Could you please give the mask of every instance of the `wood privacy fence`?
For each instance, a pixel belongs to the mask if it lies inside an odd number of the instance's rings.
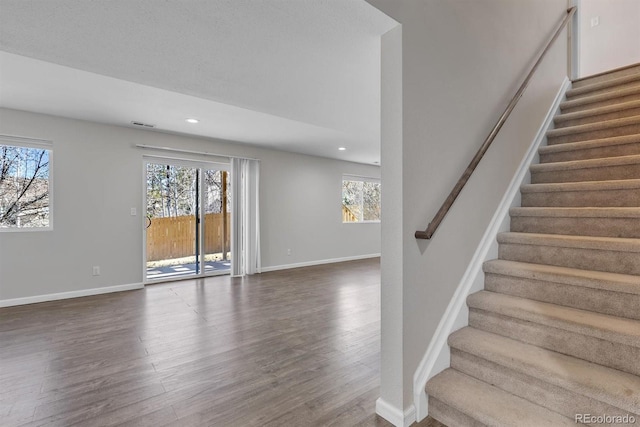
[[[351,209],[344,205],[342,205],[342,221],[345,222],[357,222],[359,221],[357,216],[356,215]]]
[[[153,218],[147,232],[147,261],[154,261],[192,256],[195,254],[195,245],[196,229],[194,216],[181,216],[177,217]],[[226,214],[226,231],[225,248],[223,248],[223,214],[219,213],[205,214],[205,227],[204,246],[205,254],[221,253],[230,251],[231,218],[229,213]]]

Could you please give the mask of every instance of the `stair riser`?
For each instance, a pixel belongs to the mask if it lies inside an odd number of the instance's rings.
[[[591,116],[569,120],[554,120],[556,129],[567,127],[600,122],[603,121],[635,116],[640,115],[640,107],[635,108],[630,108],[622,110],[609,113]]]
[[[531,174],[531,183],[551,183],[574,182],[636,179],[640,178],[640,163],[635,164],[617,165],[606,166],[591,168],[548,171],[542,171],[534,170]]]
[[[511,231],[516,232],[565,235],[573,235],[605,237],[640,238],[640,218],[617,218],[613,217],[601,218],[581,217],[583,218],[569,217],[539,217],[541,216],[532,217],[516,216],[511,218]]]
[[[494,292],[544,302],[610,315],[640,320],[640,295],[623,293],[580,286],[576,286],[548,281],[485,273],[485,289]]]
[[[548,326],[471,308],[469,314],[469,326],[543,348],[589,361],[636,375],[640,375],[640,364],[636,361],[640,360],[640,348],[609,341],[578,333]]]
[[[618,78],[636,74],[640,73],[640,65],[635,65],[633,66],[624,68],[624,69],[607,73],[602,75],[592,77],[588,77],[579,81],[572,82],[572,88],[577,88]]]
[[[636,275],[640,275],[640,253],[565,247],[534,245],[509,243],[500,243],[499,248],[499,259],[539,264],[552,265],[573,268]]]
[[[571,142],[587,141],[604,138],[640,134],[640,123],[636,123],[631,125],[611,128],[571,134],[560,136],[548,136],[547,141],[548,145],[554,145]]]
[[[522,194],[522,206],[525,207],[640,207],[640,189],[621,189],[623,190],[583,191],[534,192],[527,192]]]
[[[474,427],[486,427],[485,424],[479,422],[461,412],[456,410],[437,399],[429,396],[429,416],[447,426]]]
[[[583,160],[614,157],[640,154],[640,143],[631,143],[629,144],[624,144],[596,147],[588,149],[567,151],[545,154],[540,152],[540,163],[548,163],[578,160]]]
[[[637,87],[640,85],[640,83],[637,79],[629,82],[618,84],[604,88],[594,90],[590,90],[586,92],[580,93],[576,93],[571,90],[567,92],[567,100],[573,100],[583,98],[587,96],[600,95],[600,94],[609,93],[613,91],[622,90]],[[581,91],[582,91],[582,88],[573,88]]]
[[[575,413],[592,413],[618,415],[623,416],[628,414],[629,412],[593,398],[579,394],[567,389],[559,387],[538,378],[515,371],[492,361],[484,359],[457,349],[451,348],[451,367],[470,376],[493,385],[503,390],[572,419],[575,419]],[[635,426],[640,425],[640,419],[637,418]]]
[[[640,100],[640,93],[631,93],[629,94],[610,98],[599,101],[576,105],[571,105],[561,104],[560,109],[563,114],[581,111],[623,103],[625,102],[636,101]]]

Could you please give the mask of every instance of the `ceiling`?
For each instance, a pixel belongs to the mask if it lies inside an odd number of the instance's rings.
[[[159,130],[219,138],[284,150],[366,163],[379,162],[380,132],[380,37],[397,23],[362,0],[118,0],[102,1],[70,0],[0,0],[0,106],[113,124],[130,126],[131,120],[152,124]],[[200,119],[196,125],[184,122],[189,117]]]

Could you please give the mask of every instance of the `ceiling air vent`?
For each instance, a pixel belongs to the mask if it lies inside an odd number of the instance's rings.
[[[131,124],[135,126],[138,126],[148,128],[155,128],[155,125],[136,121],[131,121]]]

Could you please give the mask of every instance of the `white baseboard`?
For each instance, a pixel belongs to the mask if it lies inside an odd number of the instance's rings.
[[[485,261],[496,258],[498,253],[497,234],[501,231],[508,231],[510,223],[509,209],[520,202],[519,191],[521,186],[529,176],[529,167],[537,157],[538,149],[546,139],[546,132],[552,126],[554,117],[565,94],[571,83],[569,79],[565,78],[557,94],[555,99],[526,154],[513,177],[478,246],[455,292],[413,377],[413,390],[417,421],[424,419],[428,414],[428,403],[425,387],[428,380],[440,372],[449,367],[450,357],[447,339],[450,334],[468,324],[468,309],[466,305],[466,299],[468,295],[484,288],[484,274],[481,267]]]
[[[376,399],[376,413],[383,418],[388,421],[396,427],[408,427],[416,421],[414,405],[411,405],[403,411],[387,402],[381,398]]]
[[[5,307],[16,306],[51,301],[73,298],[117,292],[126,291],[144,288],[144,283],[129,284],[95,288],[51,294],[40,295],[28,297],[0,300],[0,308]],[[262,268],[262,272],[274,271],[295,268],[318,265],[381,257],[379,253],[375,254],[370,254],[355,256],[321,260],[291,264],[267,267]]]
[[[375,254],[370,254],[354,256],[338,258],[319,260],[297,263],[274,266],[264,267],[261,270],[261,272],[266,272],[282,270],[304,267],[326,264],[336,263],[350,261],[366,259],[380,257],[380,253]]]
[[[10,299],[0,300],[0,308],[45,302],[66,299],[96,295],[140,289],[144,288],[144,283],[134,283],[132,284],[128,284],[96,288],[50,294],[40,295],[28,297]]]

